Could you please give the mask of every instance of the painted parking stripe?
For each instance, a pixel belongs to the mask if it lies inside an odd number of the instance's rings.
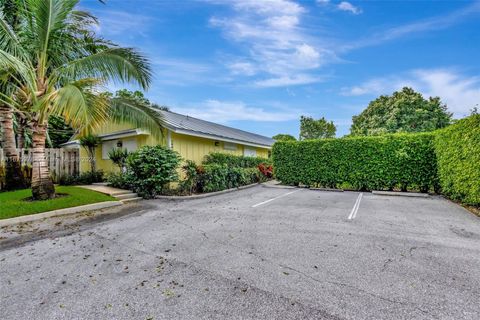
[[[360,193],[358,196],[350,214],[348,217],[348,220],[352,220],[356,217],[360,204],[361,200],[363,196],[363,193]]]
[[[289,192],[276,197],[270,199],[256,204],[251,206],[254,208],[268,203],[275,200],[283,197],[294,193],[299,191],[301,190],[294,190],[296,191]]]

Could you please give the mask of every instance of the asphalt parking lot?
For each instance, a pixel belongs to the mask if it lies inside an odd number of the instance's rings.
[[[0,246],[0,319],[318,319],[480,319],[480,219],[458,206],[439,197],[413,198],[374,195],[370,193],[317,191],[302,189],[286,189],[257,186],[252,188],[208,198],[184,201],[153,200],[143,202],[121,217],[92,224],[85,228],[67,233],[47,233],[41,238],[16,246]]]

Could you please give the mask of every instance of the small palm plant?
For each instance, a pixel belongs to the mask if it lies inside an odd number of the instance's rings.
[[[97,136],[93,135],[86,135],[88,136],[81,137],[79,140],[80,146],[81,146],[87,151],[88,155],[88,159],[90,163],[91,172],[93,173],[96,172],[96,162],[95,151],[97,146],[101,143],[101,139]]]
[[[108,152],[108,156],[111,161],[119,167],[121,173],[125,171],[126,162],[129,155],[129,153],[126,149],[116,148]]]

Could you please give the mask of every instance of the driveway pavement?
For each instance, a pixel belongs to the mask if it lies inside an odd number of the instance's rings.
[[[253,188],[209,198],[184,201],[153,200],[131,207],[118,218],[86,224],[80,228],[48,232],[23,244],[7,242],[0,246],[0,319],[310,319],[480,319],[480,219],[454,204],[441,198],[408,198],[373,195],[369,193],[315,191],[303,189],[284,189],[259,186]],[[21,236],[27,238],[36,232],[31,232]]]

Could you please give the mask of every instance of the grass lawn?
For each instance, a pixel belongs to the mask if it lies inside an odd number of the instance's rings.
[[[57,193],[66,195],[51,200],[37,201],[32,201],[28,199],[31,195],[31,190],[29,189],[0,193],[0,219],[4,219],[55,210],[65,208],[101,202],[117,200],[109,196],[99,193],[98,192],[71,186],[59,186],[55,188]]]

